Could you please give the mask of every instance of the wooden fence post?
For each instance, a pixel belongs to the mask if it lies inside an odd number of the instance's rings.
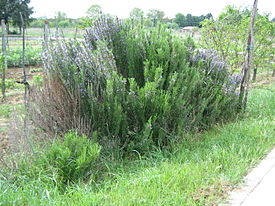
[[[57,25],[56,27],[55,30],[56,28],[55,35],[56,41],[59,37],[59,29]]]
[[[22,65],[24,77],[24,82],[28,81],[27,80],[27,77],[25,65],[25,28],[24,21],[21,11],[20,13],[21,20],[22,32],[22,42],[23,40],[22,47]]]
[[[29,118],[29,109],[28,98],[30,87],[29,83],[27,81],[27,76],[25,64],[25,26],[23,17],[21,12],[19,12],[20,14],[22,30],[22,41],[23,39],[22,52],[23,57],[22,60],[22,65],[24,76],[24,80],[21,82],[17,82],[25,85],[25,92],[24,97],[25,109],[24,126],[24,133],[25,137],[27,140],[32,150],[33,150],[32,144],[29,138],[28,120]]]
[[[5,93],[6,87],[5,83],[6,79],[7,63],[7,50],[6,52],[7,44],[7,30],[4,19],[1,20],[2,30],[2,49],[3,61],[1,67],[2,65],[2,83],[1,90],[2,90],[3,102],[5,99]]]
[[[76,26],[74,38],[76,41],[77,38],[78,28]]]
[[[254,37],[254,24],[257,11],[257,8],[258,0],[254,0],[253,10],[252,11],[250,25],[249,29],[249,33],[247,43],[247,49],[245,63],[244,67],[242,71],[243,76],[242,79],[240,87],[240,91],[239,102],[241,108],[246,109],[247,99],[249,87],[250,75],[250,69],[252,64],[253,58]]]
[[[49,39],[49,24],[48,20],[45,20],[44,27],[44,48],[48,49]]]

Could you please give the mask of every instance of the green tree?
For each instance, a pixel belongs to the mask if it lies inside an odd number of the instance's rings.
[[[58,26],[61,21],[65,21],[67,18],[67,14],[66,13],[61,11],[57,11],[55,14],[55,17],[54,18],[56,26]]]
[[[30,23],[30,27],[37,28],[43,28],[45,23],[45,21],[47,18],[46,17],[44,18],[45,17],[40,18],[42,17],[35,19]]]
[[[194,26],[195,18],[195,17],[190,14],[187,14],[186,17],[186,24],[189,26]]]
[[[93,20],[94,20],[103,13],[102,10],[101,6],[96,4],[92,5],[91,5],[86,12],[88,18],[92,19]]]
[[[217,20],[209,19],[204,20],[202,23],[201,36],[202,34],[201,43],[203,48],[210,48],[215,50],[219,55],[222,60],[227,62],[233,72],[236,71],[240,71],[243,66],[244,60],[244,56],[246,48],[247,36],[250,20],[250,11],[237,9],[232,6],[227,6],[222,14],[221,13]],[[255,24],[254,39],[255,39],[253,51],[253,71],[254,69],[253,79],[256,79],[257,69],[261,66],[270,65],[270,58],[274,57],[274,49],[272,46],[272,44],[274,37],[272,37],[272,32],[274,29],[274,24],[268,20],[268,16],[257,14]]]
[[[144,12],[139,8],[133,8],[133,9],[130,13],[130,18],[138,21],[142,20],[144,17]]]
[[[185,15],[181,13],[177,13],[174,18],[173,21],[178,24],[179,27],[194,26],[200,27],[201,25],[200,23],[205,19],[212,19],[212,14],[210,13],[206,14],[208,15],[194,16],[190,14]]]
[[[174,22],[178,24],[179,27],[184,27],[185,25],[185,15],[182,14],[182,13],[178,13],[175,15]]]
[[[72,23],[71,19],[68,18],[66,13],[61,11],[57,11],[59,12],[56,12],[56,14],[54,18],[54,21],[55,27],[65,28],[72,27],[73,23]]]
[[[207,19],[213,19],[213,15],[210,13],[209,13],[204,17]]]
[[[11,21],[14,26],[17,26],[21,29],[22,26],[20,14],[21,12],[25,25],[28,25],[31,20],[31,18],[30,17],[33,12],[33,8],[29,7],[30,0],[0,0],[0,19],[4,19],[6,24],[7,24],[7,28],[9,31],[9,23],[11,23]]]
[[[238,70],[241,68],[244,61],[244,55],[246,48],[246,42],[248,24],[245,29],[243,24],[241,24],[240,19],[241,16],[238,10],[230,6],[231,7],[226,7],[224,12],[220,14],[217,20],[209,19],[205,19],[202,23],[201,36],[202,34],[201,43],[203,48],[209,48],[215,50],[223,61],[227,62],[227,63],[233,71]]]
[[[58,27],[63,28],[65,28],[72,27],[72,25],[70,21],[69,20],[69,19],[61,21],[58,23]]]
[[[78,24],[80,28],[86,28],[92,26],[94,21],[102,14],[103,14],[102,9],[100,5],[95,4],[93,5],[92,5],[88,8],[86,12],[86,16],[82,17],[78,19]]]
[[[157,22],[163,22],[165,14],[164,12],[156,9],[150,9],[147,15],[147,16],[151,21],[154,27],[155,25],[156,27]]]
[[[259,67],[263,67],[267,65],[269,66],[271,61],[273,60],[275,55],[275,51],[273,47],[274,39],[273,31],[275,27],[275,23],[269,21],[269,19],[268,15],[257,15],[256,21],[255,24],[255,32],[254,30],[255,36],[254,56],[253,67],[253,75],[252,79],[256,81],[257,72]]]
[[[173,22],[168,22],[167,24],[166,22],[167,28],[172,29],[178,29],[179,27],[177,23]]]

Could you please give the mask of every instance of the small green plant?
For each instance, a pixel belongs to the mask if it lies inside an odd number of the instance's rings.
[[[16,84],[14,79],[5,79],[5,88],[8,89],[12,89],[16,87]],[[1,80],[0,85],[1,88],[3,83],[3,82]]]
[[[64,135],[64,140],[59,139],[54,141],[51,145],[45,148],[44,152],[35,155],[31,165],[28,161],[24,161],[19,169],[19,174],[22,176],[26,176],[33,180],[38,178],[42,181],[48,184],[53,180],[58,187],[63,188],[67,185],[89,178],[95,178],[97,173],[96,167],[101,148],[98,144],[83,135],[78,135],[77,132],[70,132]]]
[[[42,72],[43,70],[43,68],[31,68],[29,72],[31,73]]]
[[[95,172],[96,160],[98,159],[101,149],[99,145],[94,142],[90,140],[84,135],[80,136],[75,132],[71,132],[66,134],[63,141],[58,140],[54,142],[45,154],[45,166],[51,166],[56,169],[61,182],[66,183],[75,182],[79,180],[84,179],[92,175],[95,175],[96,171]]]
[[[10,116],[10,114],[12,110],[12,106],[10,105],[0,105],[0,118],[9,118]]]
[[[33,83],[38,86],[42,86],[43,82],[43,76],[39,75],[34,75],[33,78]]]

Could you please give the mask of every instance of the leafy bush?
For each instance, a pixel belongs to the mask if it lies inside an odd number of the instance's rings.
[[[62,20],[64,21],[61,21],[58,23],[58,27],[63,28],[73,27],[72,26],[72,25],[69,20]]]
[[[8,71],[5,71],[5,62],[4,57],[0,52],[0,78],[1,78],[0,83],[0,87],[1,89],[3,84],[3,80],[5,81],[5,89],[11,89],[15,87],[15,80],[13,79],[7,79],[5,76],[5,79],[3,79],[3,75],[2,77],[3,73],[5,73]]]
[[[45,24],[45,20],[43,19],[36,19],[30,22],[30,27],[35,28],[43,28]]]
[[[41,63],[41,49],[35,48],[27,47],[25,51],[25,65],[33,66],[42,64]],[[7,55],[7,59],[8,67],[21,67],[22,65],[22,49],[20,48],[10,49]]]
[[[45,148],[42,153],[35,155],[32,161],[26,161],[20,164],[19,169],[19,176],[23,177],[27,177],[31,179],[39,179],[43,182],[48,183],[54,183],[61,188],[71,183],[77,182],[81,180],[85,180],[87,178],[95,178],[97,173],[96,167],[101,148],[98,144],[90,140],[84,135],[80,136],[75,132],[68,132],[64,137],[64,141],[58,140],[55,141],[50,145]]]
[[[16,87],[15,79],[5,79],[5,88],[8,89],[12,89]],[[3,83],[1,80],[0,85],[0,89],[2,87],[2,83]]]
[[[98,139],[105,149],[117,147],[124,151],[135,150],[146,152],[155,146],[164,147],[171,141],[176,141],[186,132],[204,129],[219,120],[228,118],[235,114],[237,96],[234,89],[227,90],[228,87],[236,88],[231,81],[227,65],[214,53],[202,56],[200,52],[195,52],[194,43],[190,38],[186,40],[174,35],[162,25],[155,28],[147,28],[142,25],[135,26],[130,23],[122,23],[118,20],[104,17],[94,22],[94,26],[87,30],[84,43],[74,41],[68,42],[61,42],[55,47],[51,48],[43,54],[43,60],[48,74],[45,88],[62,91],[63,96],[69,98],[77,108],[77,115],[90,122],[91,131],[96,132]],[[49,104],[40,104],[40,113],[48,121],[48,125],[43,127],[58,132],[60,127],[65,131],[72,128],[64,128],[64,123],[61,116],[58,116],[58,111],[63,111],[67,104],[53,101]],[[53,94],[48,90],[43,90],[39,92],[48,100]],[[55,108],[57,112],[53,112],[50,108]],[[59,88],[54,88],[53,81]]]

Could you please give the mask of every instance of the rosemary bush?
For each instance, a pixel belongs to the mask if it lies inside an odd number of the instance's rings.
[[[98,140],[106,150],[116,147],[124,151],[136,150],[140,152],[146,152],[155,146],[164,147],[172,141],[176,141],[186,132],[201,130],[222,119],[226,119],[235,114],[238,97],[235,92],[237,82],[232,80],[227,65],[221,61],[214,51],[197,51],[191,38],[185,39],[174,35],[162,25],[152,28],[146,28],[142,24],[136,25],[103,16],[95,22],[94,26],[87,30],[85,37],[85,42],[69,41],[58,42],[57,46],[50,47],[43,55],[43,61],[47,72],[48,84],[58,79],[64,87],[67,94],[75,103],[77,110],[77,115],[90,123],[90,136],[96,136]],[[62,128],[62,118],[50,117],[48,112],[46,117],[54,121],[52,129],[58,132],[58,128]],[[49,103],[45,103],[41,111],[45,111]],[[44,95],[50,94],[44,91]],[[57,108],[63,105],[56,105]]]

